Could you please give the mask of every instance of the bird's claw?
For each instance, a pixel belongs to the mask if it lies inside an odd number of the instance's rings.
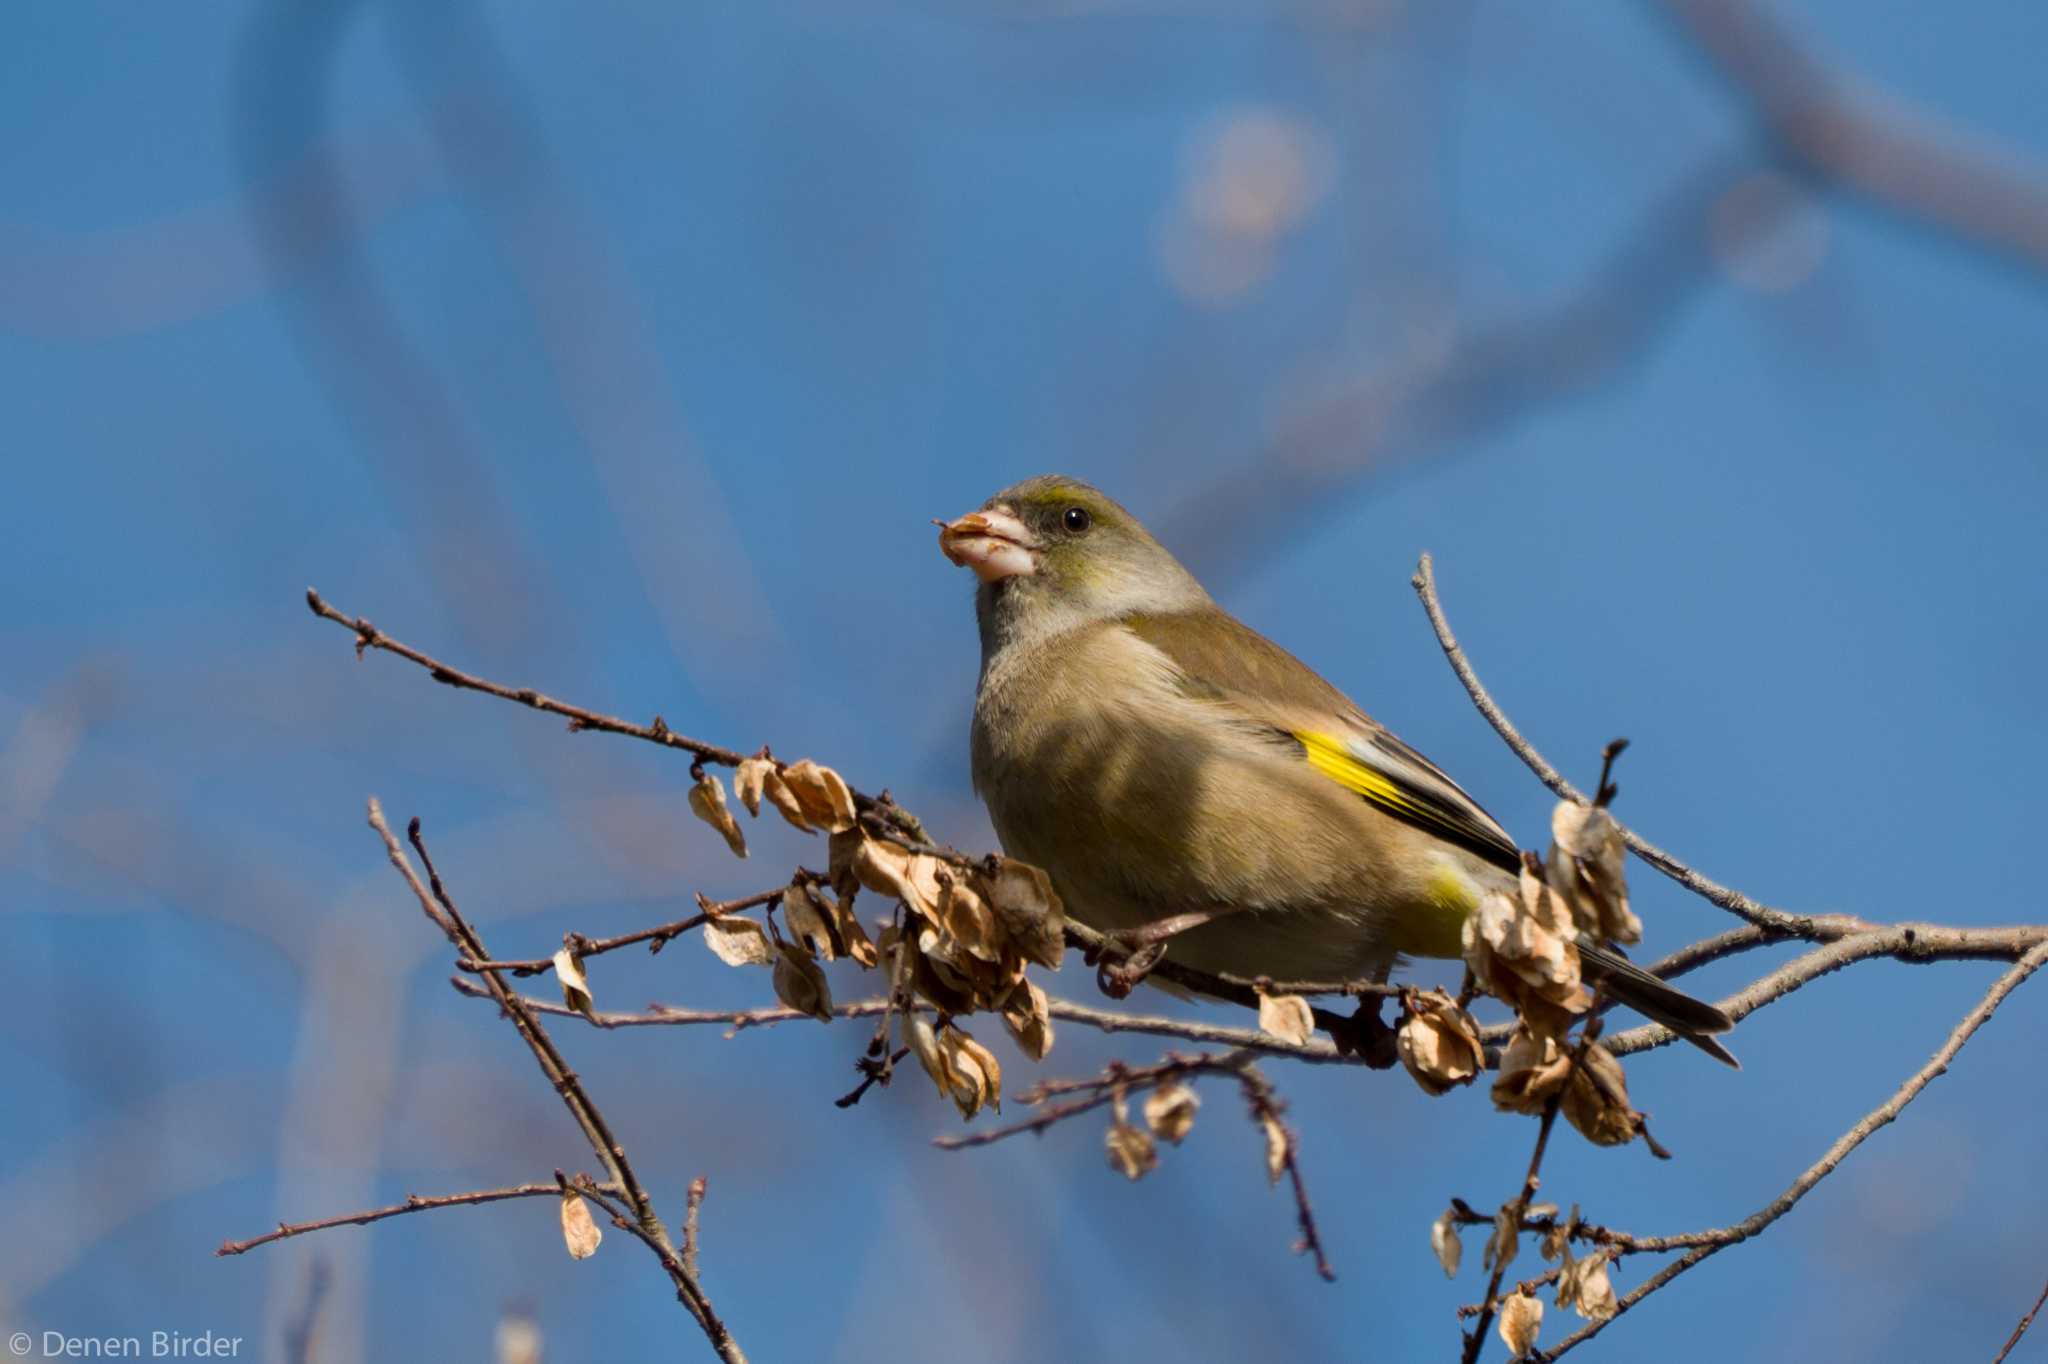
[[[1167,948],[1166,941],[1153,941],[1132,949],[1120,937],[1112,936],[1109,945],[1114,949],[1123,949],[1127,954],[1120,960],[1111,960],[1106,956],[1097,964],[1097,983],[1104,994],[1115,999],[1125,998],[1145,979],[1164,956]]]

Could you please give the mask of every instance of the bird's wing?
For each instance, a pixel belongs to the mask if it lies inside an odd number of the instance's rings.
[[[1512,872],[1520,868],[1520,851],[1501,825],[1443,771],[1374,720],[1294,656],[1215,607],[1196,613],[1128,616],[1121,624],[1170,659],[1187,694],[1234,709],[1240,717],[1292,741],[1316,771],[1359,795],[1372,806]]]

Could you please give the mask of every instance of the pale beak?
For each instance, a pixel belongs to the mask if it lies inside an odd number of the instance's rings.
[[[954,564],[971,568],[984,584],[1035,573],[1040,544],[1016,516],[999,508],[967,514],[949,523],[933,520],[940,528],[939,542],[942,550]]]

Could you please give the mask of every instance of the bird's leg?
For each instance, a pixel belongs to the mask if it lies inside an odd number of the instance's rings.
[[[1396,1046],[1396,1029],[1385,1022],[1381,1015],[1384,998],[1378,995],[1368,995],[1361,998],[1354,1014],[1339,1027],[1329,1027],[1329,1032],[1340,1054],[1355,1054],[1362,1058],[1367,1066],[1374,1069],[1389,1069],[1398,1058]]]
[[[1215,907],[1173,915],[1106,935],[1105,949],[1110,952],[1121,952],[1124,958],[1119,961],[1102,960],[1097,971],[1099,988],[1112,998],[1125,998],[1145,978],[1165,955],[1171,940],[1181,934],[1234,912],[1240,907],[1235,905]]]

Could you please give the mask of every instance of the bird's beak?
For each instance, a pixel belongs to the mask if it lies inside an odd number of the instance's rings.
[[[991,583],[1036,572],[1041,545],[1017,517],[1001,507],[967,514],[949,523],[937,520],[940,548],[954,564],[971,568],[982,582]]]

